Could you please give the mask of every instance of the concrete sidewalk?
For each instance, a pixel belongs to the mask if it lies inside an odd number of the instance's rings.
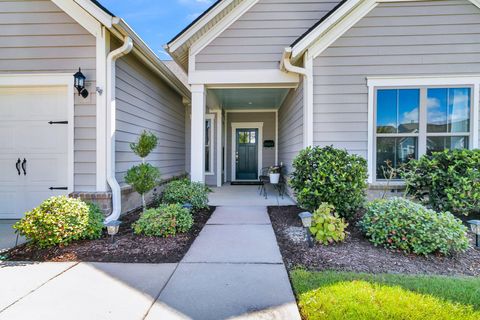
[[[215,212],[180,264],[130,264],[108,263],[24,263],[0,262],[0,319],[158,319],[300,319],[294,296],[265,207],[219,207]]]

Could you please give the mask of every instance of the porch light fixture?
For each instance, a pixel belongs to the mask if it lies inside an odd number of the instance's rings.
[[[310,231],[310,228],[312,224],[312,217],[313,217],[312,213],[308,212],[303,212],[299,214],[299,216],[302,222],[303,227],[306,229],[307,234],[307,238],[308,244],[310,248],[313,247],[313,242]]]
[[[121,222],[117,220],[113,220],[105,224],[106,228],[107,226],[107,231],[108,233],[111,237],[111,242],[114,243],[114,236],[118,233]]]
[[[476,247],[479,248],[480,248],[480,220],[471,220],[467,222],[470,224],[471,230],[476,236]]]
[[[85,82],[86,78],[81,71],[81,68],[79,68],[78,73],[77,71],[74,75],[74,86],[77,90],[80,97],[80,94],[83,98],[87,98],[89,94],[89,93],[85,87]]]

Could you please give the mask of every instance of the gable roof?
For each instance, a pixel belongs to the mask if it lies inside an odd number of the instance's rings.
[[[291,57],[292,61],[297,61],[302,57],[306,50],[315,46],[312,56],[317,56],[337,39],[349,30],[355,24],[364,17],[380,3],[385,2],[392,2],[392,0],[343,0],[333,9],[305,33],[293,42],[290,47],[286,48],[285,51],[291,52]],[[474,5],[480,8],[480,0],[465,0],[470,2]],[[400,1],[419,1],[417,0],[397,0]]]
[[[149,63],[144,64],[153,71],[171,87],[181,95],[187,99],[190,99],[191,93],[188,85],[187,85],[167,66],[163,62],[135,31],[122,19],[118,17],[105,7],[97,0],[72,0],[84,10],[100,23],[110,30],[111,33],[118,38],[123,39],[128,36],[133,40],[134,45],[133,54],[136,54],[146,58]]]

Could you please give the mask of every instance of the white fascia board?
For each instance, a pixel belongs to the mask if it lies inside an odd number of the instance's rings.
[[[191,85],[198,84],[204,84],[210,86],[222,86],[227,87],[257,84],[260,85],[270,85],[273,87],[280,85],[287,85],[293,88],[298,86],[299,78],[299,74],[285,73],[278,69],[257,69],[255,70],[234,70],[212,71],[198,71],[190,72],[189,77],[189,82]]]
[[[52,2],[83,27],[92,35],[97,36],[100,31],[101,33],[101,22],[98,20],[86,10],[79,5],[79,4],[72,0],[52,0]]]
[[[111,29],[112,25],[112,19],[113,17],[97,6],[92,2],[89,0],[73,0],[78,4],[97,20],[106,27]]]
[[[195,56],[207,46],[223,32],[227,29],[242,16],[260,0],[245,0],[236,7],[218,22],[215,26],[210,29],[203,35],[191,45],[189,52],[189,57]]]
[[[167,46],[169,52],[173,52],[180,48],[183,45],[212,20],[216,16],[230,5],[235,0],[224,0],[213,9],[204,16],[179,37],[168,45]]]

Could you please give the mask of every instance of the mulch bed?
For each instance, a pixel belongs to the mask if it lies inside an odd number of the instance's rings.
[[[70,261],[103,262],[146,263],[176,263],[180,261],[186,253],[195,239],[198,235],[215,209],[215,207],[212,207],[208,210],[204,210],[194,214],[194,225],[188,233],[180,234],[174,237],[163,238],[134,235],[131,225],[138,219],[141,213],[140,211],[127,214],[121,218],[122,222],[118,233],[115,237],[115,242],[112,244],[108,235],[104,231],[102,238],[95,240],[87,240],[74,242],[68,246],[43,249],[39,249],[27,244],[22,245],[7,252],[8,260],[18,261],[63,262]]]
[[[326,246],[315,244],[313,248],[309,248],[304,238],[304,233],[301,229],[301,222],[298,215],[302,210],[293,205],[285,207],[269,207],[268,211],[271,219],[284,261],[288,269],[302,267],[311,270],[329,270],[359,272],[376,273],[434,274],[443,275],[457,275],[480,276],[480,250],[473,248],[474,236],[470,234],[472,246],[468,251],[452,256],[431,255],[426,257],[389,250],[382,247],[376,247],[367,240],[355,226],[355,222],[350,222],[348,229],[349,233],[347,240],[343,243]]]

